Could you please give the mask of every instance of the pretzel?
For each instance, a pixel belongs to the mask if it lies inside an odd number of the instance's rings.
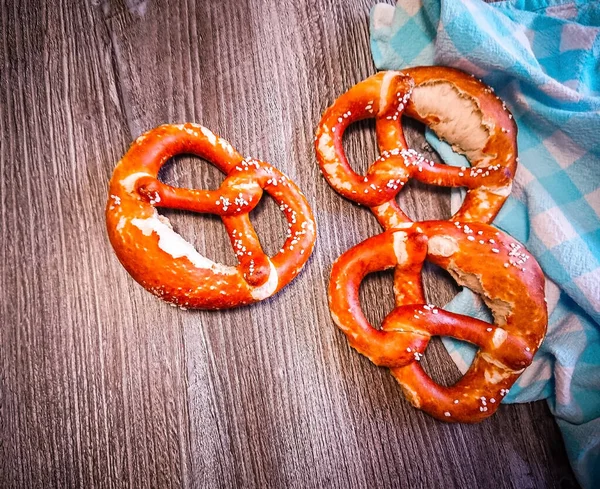
[[[275,294],[295,277],[309,258],[315,242],[315,224],[311,210],[304,196],[292,181],[269,164],[250,158],[245,159],[227,142],[200,125],[188,123],[180,125],[164,125],[151,130],[139,137],[116,167],[112,176],[106,212],[108,235],[119,260],[136,281],[156,296],[182,308],[220,309],[240,306],[262,300]],[[203,256],[189,243],[174,231],[167,218],[158,214],[156,207],[172,208],[219,215],[224,223],[239,263],[236,267],[216,263]],[[168,159],[180,153],[191,153],[206,159],[228,175],[218,190],[198,190],[172,187],[158,180],[158,171]],[[277,202],[289,223],[285,244],[275,256],[269,257],[264,253],[248,215],[261,199],[264,190]]]
[[[366,240],[346,252],[334,263],[329,288],[329,303],[333,320],[346,335],[351,346],[378,365],[391,368],[410,403],[438,419],[453,422],[477,422],[491,416],[525,367],[529,365],[545,335],[547,320],[547,313],[544,295],[544,276],[538,264],[523,246],[509,236],[486,224],[442,221],[429,221],[411,224],[403,229],[393,229]],[[493,314],[494,323],[490,324],[473,318],[445,311],[425,302],[420,274],[425,259],[448,271],[458,284],[469,288],[481,296]],[[445,387],[436,383],[427,375],[419,364],[431,337],[436,335],[454,337],[479,346],[479,350],[468,372],[453,386]],[[359,285],[367,274],[395,267],[394,287],[396,307],[384,320],[380,331],[369,323],[361,309],[359,298]]]
[[[509,194],[517,164],[516,124],[504,103],[482,82],[458,70],[444,67],[416,67],[400,72],[394,71],[380,72],[359,83],[338,98],[325,112],[317,129],[315,141],[317,156],[322,172],[330,185],[343,196],[370,208],[386,230],[412,221],[397,205],[394,197],[411,177],[428,184],[467,188],[466,198],[452,219],[491,223]],[[440,137],[452,145],[454,150],[466,155],[471,164],[470,168],[449,166],[428,160],[407,146],[401,126],[402,114],[426,124]],[[366,118],[375,118],[377,139],[381,154],[364,176],[356,173],[349,165],[342,146],[343,133],[350,123]]]
[[[329,288],[329,303],[333,320],[346,335],[351,346],[380,366],[390,368],[411,404],[441,420],[455,422],[478,422],[492,415],[503,397],[532,359],[544,337],[547,323],[547,312],[544,297],[544,276],[538,264],[520,243],[488,225],[497,214],[510,192],[517,164],[516,124],[504,103],[482,82],[458,70],[441,67],[418,67],[399,72],[381,72],[352,87],[326,110],[318,127],[315,140],[317,158],[327,182],[341,195],[371,209],[386,232],[365,241],[346,252],[334,263]],[[425,259],[445,268],[459,284],[479,294],[494,314],[494,324],[446,311],[426,303],[421,282],[421,269]],[[396,195],[411,177],[428,184],[467,188],[466,199],[451,220],[415,223],[396,205]],[[431,337],[436,335],[454,337],[477,345],[479,350],[468,372],[453,387],[440,386],[425,373],[419,364]],[[471,168],[457,168],[431,162],[407,146],[401,126],[402,114],[414,118],[425,124],[470,160]],[[366,274],[395,267],[394,286],[395,308],[385,319],[380,330],[373,327],[364,316],[359,303],[359,286]],[[342,146],[343,133],[351,122],[374,116],[380,155],[364,176],[352,171]]]

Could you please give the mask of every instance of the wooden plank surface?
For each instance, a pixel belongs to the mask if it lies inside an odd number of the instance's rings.
[[[155,0],[33,2],[5,0],[0,11],[0,206],[2,247],[0,357],[0,487],[508,487],[577,487],[567,462],[560,434],[544,403],[502,407],[492,419],[475,426],[441,424],[409,406],[392,377],[352,350],[329,317],[325,292],[332,261],[351,246],[381,231],[367,210],[338,197],[320,176],[312,147],[313,133],[322,112],[343,90],[375,72],[368,49],[368,12],[373,3],[365,0],[294,2]],[[315,253],[299,277],[275,297],[250,307],[221,312],[183,311],[159,302],[129,278],[114,256],[105,234],[103,214],[108,181],[115,163],[136,136],[162,122],[199,121],[230,141],[240,152],[271,162],[299,184],[316,211],[319,234]],[[180,233],[211,259],[234,264],[234,257],[218,218],[165,211]],[[215,188],[224,177],[199,159],[178,158],[164,170],[163,179],[176,185]],[[412,185],[401,194],[401,203],[415,219],[449,216],[447,192]],[[370,276],[360,293],[368,317],[378,323],[392,309],[391,274]],[[277,250],[284,237],[284,222],[276,206],[267,199],[252,216],[267,252]],[[349,132],[346,148],[356,168],[365,170],[376,155],[373,126],[363,122]],[[450,383],[458,374],[437,341],[428,349],[425,365],[435,378]],[[425,279],[429,300],[442,304],[456,291],[442,273],[429,269]],[[426,149],[415,127],[408,132],[414,149]]]

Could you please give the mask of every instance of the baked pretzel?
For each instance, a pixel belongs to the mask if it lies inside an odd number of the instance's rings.
[[[119,260],[136,281],[161,299],[184,308],[220,309],[239,306],[262,300],[273,295],[293,279],[309,258],[315,242],[315,224],[311,210],[304,196],[292,181],[269,164],[250,158],[245,159],[227,142],[200,125],[188,123],[180,125],[164,125],[148,131],[137,139],[115,169],[111,181],[106,213],[108,234]],[[237,268],[216,263],[203,256],[189,243],[174,231],[167,218],[158,214],[156,207],[174,208],[220,216],[226,228],[239,263]],[[198,190],[172,187],[161,182],[157,176],[160,169],[169,158],[182,153],[191,153],[206,159],[228,175],[218,190]],[[271,258],[264,253],[248,215],[259,202],[264,190],[277,202],[288,222],[287,237],[282,249]]]
[[[412,405],[443,421],[477,422],[492,415],[504,396],[526,366],[530,364],[545,335],[547,315],[544,293],[544,276],[539,266],[523,246],[509,236],[486,224],[442,221],[427,221],[388,231],[366,240],[346,252],[334,263],[329,288],[329,304],[334,321],[346,335],[351,346],[378,365],[390,368]],[[425,259],[447,270],[458,284],[470,289],[481,296],[493,314],[494,323],[490,324],[473,318],[445,311],[425,302],[420,273]],[[445,387],[436,383],[427,375],[419,364],[431,337],[436,335],[453,337],[479,346],[479,350],[468,372],[453,386]],[[384,319],[381,330],[375,329],[366,318],[359,303],[359,287],[366,274],[395,267],[394,287],[396,308]]]
[[[395,197],[410,177],[428,184],[467,188],[466,198],[452,219],[491,223],[509,194],[517,164],[516,125],[505,104],[483,83],[459,70],[443,67],[416,67],[400,72],[394,71],[380,72],[359,83],[338,98],[325,112],[317,129],[315,142],[317,156],[321,169],[329,184],[344,197],[370,208],[386,230],[411,221],[396,204]],[[469,159],[471,167],[454,167],[436,163],[407,147],[401,124],[402,114],[422,122]],[[342,143],[343,133],[351,123],[366,118],[375,118],[377,139],[381,154],[364,176],[356,173],[347,162]]]
[[[489,225],[509,195],[517,164],[516,124],[504,103],[483,83],[456,69],[440,67],[418,67],[399,72],[381,72],[352,87],[326,110],[318,127],[315,142],[320,167],[330,185],[343,196],[370,208],[386,232],[365,241],[342,255],[333,266],[329,289],[329,304],[334,321],[347,336],[351,346],[380,366],[389,367],[413,405],[443,421],[476,422],[494,414],[501,399],[532,359],[546,332],[547,312],[544,297],[544,276],[539,266],[522,245]],[[448,270],[458,283],[480,294],[494,315],[494,325],[426,304],[421,283],[421,268],[426,259]],[[451,220],[414,223],[397,205],[395,197],[411,176],[428,184],[467,188],[466,199]],[[467,374],[452,387],[439,386],[425,373],[418,363],[433,335],[450,336],[473,343],[480,348]],[[407,147],[400,120],[403,114],[423,122],[470,160],[471,167],[456,168],[432,162]],[[359,284],[368,273],[395,267],[394,290],[396,308],[385,318],[380,331],[369,324],[360,307]],[[376,118],[376,132],[381,155],[364,176],[355,173],[348,163],[342,145],[343,132],[351,122],[370,117]]]

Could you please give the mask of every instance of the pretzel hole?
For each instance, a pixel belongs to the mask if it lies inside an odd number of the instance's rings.
[[[342,140],[345,154],[350,165],[355,172],[361,175],[365,175],[372,164],[379,156],[376,134],[376,121],[372,118],[358,121],[350,124],[344,132]]]
[[[395,308],[393,287],[394,275],[394,271],[391,269],[368,274],[361,283],[359,291],[359,296],[361,307],[365,316],[371,325],[376,329],[380,329],[384,318]]]
[[[288,228],[288,224],[284,214],[280,209],[276,201],[266,192],[264,192],[259,203],[249,214],[250,220],[254,227],[264,253],[271,257],[279,252],[285,242],[286,232]]]
[[[207,160],[196,155],[186,154],[182,154],[169,159],[161,168],[158,174],[158,179],[164,183],[176,187],[205,190],[214,190],[218,189],[227,176],[214,165],[214,164]]]
[[[440,337],[432,337],[424,355],[420,361],[422,368],[433,381],[442,386],[449,387],[453,385],[459,381],[463,375],[458,368],[443,345]]]
[[[448,303],[460,291],[460,287],[448,271],[426,260],[423,265],[421,276],[425,295],[427,302],[432,304],[441,305]]]
[[[412,220],[416,222],[435,220],[449,220],[452,216],[450,201],[451,188],[428,185],[411,178],[405,185],[403,191],[399,192],[396,197],[396,201],[404,213]]]
[[[238,261],[233,251],[230,240],[220,217],[212,214],[203,214],[182,210],[176,209],[160,208],[159,214],[169,219],[174,231],[192,245],[203,256],[217,263],[232,266],[238,266]]]
[[[512,313],[512,305],[500,299],[493,299],[486,295],[485,291],[479,277],[475,274],[462,272],[458,267],[448,268],[451,275],[457,283],[463,287],[467,288],[476,294],[480,301],[480,309],[484,310],[484,316],[477,319],[492,323],[492,318],[497,325],[502,326],[506,324],[507,317]]]

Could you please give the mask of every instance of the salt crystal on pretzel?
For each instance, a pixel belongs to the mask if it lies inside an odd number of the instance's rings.
[[[137,139],[115,169],[111,180],[106,215],[108,235],[118,258],[134,279],[151,292],[166,301],[184,308],[220,309],[239,306],[262,300],[273,295],[291,281],[303,267],[313,250],[316,233],[312,212],[304,196],[292,181],[272,166],[254,159],[243,159],[229,143],[201,125],[187,123],[179,125],[163,125],[149,131]],[[239,263],[237,268],[216,263],[200,254],[192,245],[174,231],[167,218],[158,214],[156,207],[174,208],[219,215],[224,223]],[[168,159],[180,153],[195,154],[207,160],[228,175],[218,190],[200,190],[171,187],[158,180],[158,171]],[[288,222],[288,230],[286,240],[280,252],[270,258],[264,253],[248,215],[259,202],[264,190],[278,203]]]

